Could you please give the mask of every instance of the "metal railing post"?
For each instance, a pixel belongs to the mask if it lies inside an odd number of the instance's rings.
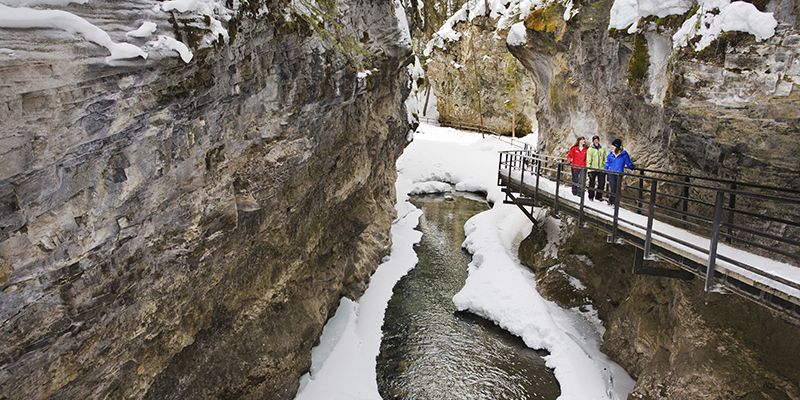
[[[617,175],[616,184],[616,188],[611,188],[615,193],[614,210],[612,230],[612,234],[609,236],[608,241],[610,243],[615,243],[619,244],[623,242],[616,237],[617,234],[619,217],[619,213],[621,198],[622,176],[618,173],[612,172]]]
[[[688,208],[689,188],[688,184],[690,181],[690,177],[686,176],[684,180],[687,185],[684,185],[683,190],[683,210],[684,214],[688,213]],[[682,214],[681,219],[685,221],[687,216],[683,215]],[[685,224],[681,224],[684,226],[685,228]]]
[[[637,203],[637,207],[640,208],[642,207],[644,195],[643,193],[644,181],[644,170],[640,170],[639,187],[639,200]],[[637,210],[637,214],[641,214],[641,210]]]
[[[503,157],[507,157],[507,153],[500,153],[499,159],[498,172],[498,186],[501,186],[502,182],[502,175]]]
[[[524,187],[524,177],[526,160],[523,154],[519,153],[518,154],[519,159],[520,157],[521,163],[521,171],[520,182],[523,187]]]
[[[652,231],[656,198],[657,186],[657,182],[654,178],[651,183],[650,202],[649,200],[647,226],[645,243],[644,248],[644,253],[643,258],[650,260],[656,258],[651,256]]]
[[[587,171],[585,167],[580,169],[579,175],[581,180],[580,189],[580,197],[579,222],[579,226],[583,227],[584,205],[585,201],[586,181],[586,175]]]
[[[733,226],[736,203],[736,196],[734,192],[729,195],[729,205],[730,211],[728,217],[728,224]],[[732,240],[731,236],[733,235],[732,229],[729,226],[726,233],[730,236],[726,238],[726,242],[730,244]],[[737,190],[737,184],[732,182],[731,188],[733,191]]]
[[[724,203],[724,192],[718,190],[717,195],[715,209],[715,214],[709,252],[707,272],[705,283],[705,291],[707,292],[713,288],[713,278],[715,270],[719,231],[721,226],[722,214]]]
[[[536,183],[534,195],[534,204],[538,204],[539,185],[541,173],[541,160],[538,156],[536,159]]]
[[[554,216],[558,216],[559,195],[559,191],[561,179],[562,164],[557,162],[556,186],[555,191]]]

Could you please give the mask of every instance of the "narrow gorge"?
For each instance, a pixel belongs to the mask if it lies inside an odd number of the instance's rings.
[[[676,10],[664,10],[647,1],[621,2],[641,11],[642,17],[624,26],[614,1],[507,1],[437,2],[373,0],[124,1],[0,0],[0,120],[0,399],[293,399],[311,363],[311,350],[342,297],[359,298],[392,245],[391,226],[396,217],[396,165],[422,113],[405,105],[411,91],[431,88],[442,121],[481,125],[507,135],[538,134],[538,152],[563,156],[578,136],[600,135],[603,144],[620,137],[638,166],[799,189],[800,181],[800,102],[796,88],[800,74],[800,24],[797,0],[753,1],[752,7],[778,21],[771,36],[762,38],[743,31],[724,31],[702,49],[699,35],[676,47],[673,41],[692,17],[713,19],[728,2],[687,2]],[[551,230],[535,230],[520,246],[520,260],[536,272],[539,292],[565,307],[595,307],[606,326],[604,351],[638,381],[628,399],[800,400],[800,324],[797,319],[730,294],[704,293],[702,283],[632,275],[632,249],[606,243],[604,234],[547,216],[542,222]],[[772,223],[758,229],[799,239],[800,233]],[[413,65],[426,71],[412,82]],[[545,243],[556,243],[556,252],[542,252]]]

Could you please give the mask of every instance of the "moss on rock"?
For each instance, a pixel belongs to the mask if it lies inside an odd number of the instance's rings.
[[[634,50],[628,64],[628,75],[627,73],[628,84],[632,90],[637,91],[640,89],[646,80],[648,71],[649,61],[648,46],[646,38],[643,34],[636,34],[634,40]]]

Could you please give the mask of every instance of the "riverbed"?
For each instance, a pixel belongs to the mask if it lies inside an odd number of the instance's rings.
[[[498,327],[492,322],[469,313],[457,311],[451,299],[464,285],[471,256],[460,247],[465,237],[464,224],[471,217],[490,208],[487,202],[478,196],[463,193],[458,195],[436,195],[414,196],[411,202],[423,212],[417,228],[424,234],[419,244],[414,248],[419,260],[416,267],[400,280],[395,286],[385,314],[380,356],[377,361],[377,379],[382,399],[544,399],[553,400],[561,393],[557,381],[542,357],[548,352],[528,348],[521,339]]]

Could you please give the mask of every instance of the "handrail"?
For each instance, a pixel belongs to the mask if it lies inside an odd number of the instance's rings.
[[[574,186],[570,179],[564,179],[562,175],[566,167],[580,168],[584,177],[588,171],[602,171],[606,173],[637,180],[638,186],[620,184],[617,188],[594,190],[606,197],[613,194],[617,198],[612,214],[593,209],[593,212],[612,218],[610,242],[619,241],[617,230],[620,222],[645,230],[644,257],[649,260],[653,233],[663,237],[671,236],[654,230],[653,220],[690,227],[710,241],[707,250],[694,245],[687,246],[708,256],[705,290],[713,290],[713,276],[717,258],[730,263],[730,258],[716,254],[720,239],[748,249],[759,248],[771,258],[784,261],[788,259],[796,266],[800,264],[800,220],[797,213],[800,209],[800,190],[644,169],[636,169],[637,174],[602,170],[569,164],[563,158],[537,154],[531,151],[512,150],[500,152],[499,172],[507,171],[509,180],[518,174],[521,185],[531,185],[534,175],[536,182],[534,197],[538,197],[540,177],[550,177],[556,183],[554,209],[557,214],[564,200],[578,204],[580,224],[584,215],[585,178],[577,185],[581,194],[579,199],[565,199],[559,195],[559,186]],[[646,226],[620,216],[620,208],[646,215]],[[771,223],[780,223],[785,234],[778,235],[756,227],[759,223],[767,226]],[[789,282],[781,278],[782,282],[800,290],[800,283]],[[748,201],[758,205],[757,211],[743,205]],[[761,271],[760,275],[775,281],[773,274]],[[754,273],[761,270],[746,265],[744,269]],[[629,193],[639,193],[638,198],[623,194],[623,188]],[[721,187],[696,182],[723,183]],[[773,216],[764,204],[773,204]],[[742,267],[742,261],[731,263]],[[675,242],[688,245],[683,239]]]
[[[742,182],[733,180],[699,176],[655,170],[647,169],[638,169],[636,170],[648,173],[667,174],[671,176],[697,179],[728,184],[733,184],[737,185],[742,184]],[[778,190],[790,193],[800,194],[800,189],[782,188],[767,185],[755,184],[749,184],[748,182],[747,186],[752,188],[772,190]]]
[[[417,119],[421,122],[423,121],[430,124],[436,124],[440,126],[449,127],[470,131],[479,132],[493,136],[497,139],[516,147],[520,148],[526,151],[532,151],[530,144],[523,142],[514,138],[503,135],[497,132],[492,128],[482,125],[463,122],[451,121],[440,118],[436,119],[424,117],[420,117]]]

